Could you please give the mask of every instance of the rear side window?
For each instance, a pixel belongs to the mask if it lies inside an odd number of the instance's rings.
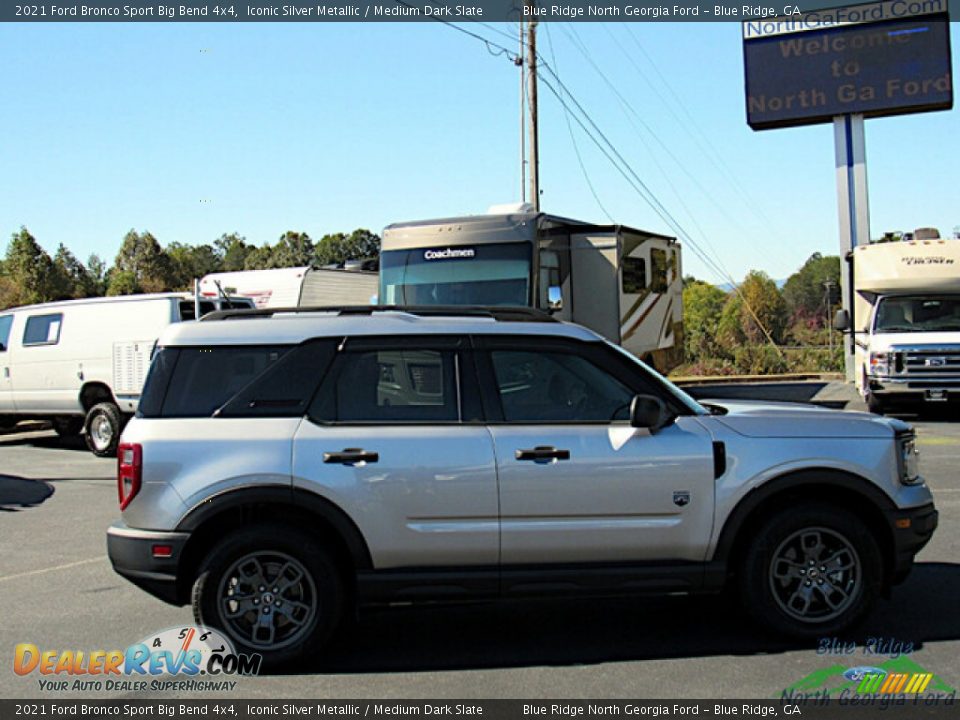
[[[62,313],[44,315],[36,315],[28,318],[25,327],[23,339],[23,345],[49,345],[58,344],[62,322]]]
[[[332,339],[309,341],[297,347],[281,346],[219,347],[203,348],[161,348],[155,355],[138,408],[138,416],[147,418],[170,417],[275,417],[302,416],[336,351],[337,341]]]
[[[0,352],[6,351],[9,346],[9,339],[13,318],[12,314],[0,317]]]
[[[412,422],[457,422],[460,416],[457,383],[457,354],[450,350],[404,349],[385,349],[343,353],[330,377],[323,387],[311,412],[311,418],[321,422],[367,423]]]

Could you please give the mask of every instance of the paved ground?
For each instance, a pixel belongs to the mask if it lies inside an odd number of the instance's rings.
[[[610,697],[778,697],[782,689],[813,672],[837,664],[878,664],[887,657],[863,657],[863,645],[872,637],[915,647],[911,659],[953,686],[960,686],[960,563],[960,477],[960,426],[943,417],[918,420],[924,471],[932,485],[941,514],[941,529],[921,555],[913,577],[882,603],[860,631],[844,639],[858,642],[857,654],[841,658],[817,655],[815,644],[789,645],[761,633],[727,601],[684,598],[522,603],[370,612],[337,646],[331,660],[318,660],[289,675],[242,679],[234,697],[256,698],[307,697],[593,698]],[[118,516],[113,461],[96,459],[78,445],[68,449],[49,431],[0,436],[0,692],[0,697],[41,697],[36,675],[24,679],[11,672],[13,645],[22,641],[50,649],[121,649],[160,629],[191,622],[189,609],[166,606],[114,575],[105,556],[104,529]]]

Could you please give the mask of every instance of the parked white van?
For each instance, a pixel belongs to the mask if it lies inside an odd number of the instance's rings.
[[[126,421],[136,410],[156,339],[169,324],[196,319],[195,298],[185,293],[161,293],[64,301],[0,310],[0,425],[9,426],[26,419],[50,420],[59,435],[75,435],[83,431],[90,450],[100,457],[115,455],[120,433]],[[200,315],[222,309],[254,306],[249,298],[233,298],[200,300]]]

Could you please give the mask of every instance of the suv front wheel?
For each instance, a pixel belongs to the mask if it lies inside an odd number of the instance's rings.
[[[865,525],[856,515],[831,505],[819,503],[806,503],[785,509],[770,517],[751,540],[740,571],[740,590],[748,612],[773,630],[799,637],[820,637],[841,631],[854,624],[870,610],[881,589],[882,563],[876,540]]]
[[[330,556],[311,535],[279,525],[263,525],[236,531],[215,546],[202,563],[192,593],[193,613],[198,624],[219,629],[229,637],[238,652],[262,654],[266,667],[276,667],[321,647],[338,625],[343,607],[343,583],[340,572]]]

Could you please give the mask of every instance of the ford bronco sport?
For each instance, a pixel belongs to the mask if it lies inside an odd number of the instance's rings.
[[[733,584],[750,614],[777,631],[800,636],[833,635],[861,618],[885,589],[903,580],[938,523],[930,492],[918,472],[914,432],[899,420],[790,404],[699,404],[633,357],[592,332],[528,309],[355,309],[227,311],[169,328],[160,339],[137,415],[125,429],[119,452],[118,486],[122,520],[108,530],[109,555],[117,572],[168,603],[192,605],[197,622],[224,631],[240,652],[260,652],[267,663],[278,664],[320,648],[349,609],[361,604],[571,594],[714,592]]]

